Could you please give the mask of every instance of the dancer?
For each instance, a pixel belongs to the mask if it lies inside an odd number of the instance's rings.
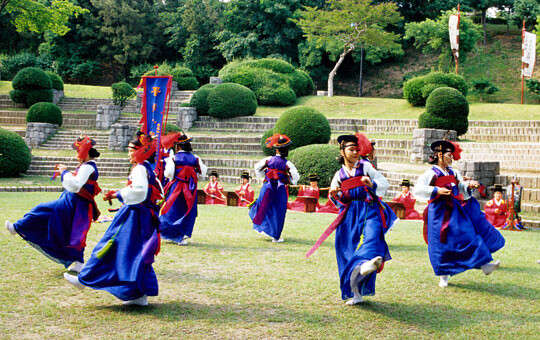
[[[207,168],[200,158],[192,153],[191,138],[181,133],[168,134],[164,140],[167,147],[174,146],[175,154],[171,153],[169,158],[166,159],[165,172],[165,176],[171,180],[165,187],[165,202],[160,212],[161,232],[163,238],[176,242],[180,245],[187,245],[188,239],[191,238],[195,221],[197,216],[197,186],[198,180],[206,175]]]
[[[218,181],[219,177],[217,170],[211,170],[209,174],[209,183],[205,186],[204,191],[206,193],[206,197],[205,204],[216,205],[226,205],[226,200],[224,192],[223,193],[224,189]]]
[[[502,186],[499,184],[494,184],[494,197],[486,203],[484,208],[486,220],[491,223],[495,228],[500,229],[504,226],[508,215],[507,202],[503,199]]]
[[[288,202],[287,207],[289,210],[300,211],[305,211],[305,197],[314,198],[317,200],[316,207],[317,212],[321,207],[318,202],[320,193],[320,190],[318,186],[318,182],[320,178],[317,174],[309,174],[308,177],[310,184],[309,186],[305,185],[298,185],[299,190],[298,191],[297,198],[293,202]]]
[[[424,236],[428,245],[429,256],[435,275],[440,277],[439,286],[445,288],[448,284],[448,276],[455,275],[473,268],[482,269],[485,275],[489,275],[499,267],[500,261],[491,262],[493,259],[491,254],[504,246],[504,239],[497,230],[487,223],[479,208],[478,203],[470,194],[470,189],[479,186],[477,181],[465,182],[459,172],[451,167],[456,147],[450,141],[440,140],[431,144],[432,155],[430,161],[433,167],[420,176],[414,189],[414,193],[416,197],[429,203],[424,213]]]
[[[341,206],[337,219],[332,223],[306,255],[308,258],[332,232],[336,229],[335,247],[339,273],[342,298],[349,305],[360,304],[363,300],[363,296],[374,295],[377,272],[381,271],[385,262],[391,259],[388,247],[383,236],[398,220],[391,208],[379,199],[387,190],[389,183],[383,175],[376,171],[368,160],[359,158],[371,153],[373,147],[365,135],[358,133],[354,135],[343,135],[338,137],[342,167],[335,175],[331,184],[330,193],[333,197],[338,199]]]
[[[79,273],[84,265],[84,251],[86,244],[86,237],[92,221],[97,219],[100,214],[94,198],[101,190],[97,182],[99,175],[95,160],[101,154],[93,147],[96,143],[87,136],[80,136],[72,146],[77,150],[77,158],[80,164],[73,173],[69,172],[64,164],[57,164],[57,173],[61,174],[62,186],[66,189],[57,200],[37,205],[21,219],[13,224],[6,220],[6,227],[11,234],[17,234],[50,259],[63,265],[67,268],[73,263],[69,270]]]
[[[158,296],[158,283],[152,264],[160,248],[159,225],[158,214],[159,208],[156,202],[162,198],[161,186],[150,166],[155,160],[156,143],[150,137],[139,132],[138,137],[130,142],[128,155],[131,162],[134,166],[128,180],[128,186],[118,191],[110,191],[104,196],[104,200],[117,199],[125,204],[117,212],[112,223],[94,249],[90,258],[78,277],[65,273],[64,277],[77,288],[82,289],[86,287],[106,291],[128,304],[148,306],[147,296]]]
[[[292,142],[287,136],[276,134],[266,139],[266,146],[270,148],[274,147],[276,155],[265,158],[255,165],[256,176],[265,178],[258,198],[248,213],[253,222],[253,230],[271,237],[273,242],[279,243],[285,241],[281,237],[285,219],[287,207],[288,194],[286,185],[290,183],[294,185],[298,182],[299,176],[297,169],[292,163],[285,158],[288,156],[288,149]]]
[[[246,207],[253,202],[254,198],[254,191],[249,182],[251,177],[248,171],[243,171],[241,177],[242,183],[239,187],[235,192],[239,198],[237,206],[240,207]]]
[[[403,204],[405,208],[405,220],[421,220],[422,218],[420,214],[414,209],[414,207],[416,200],[410,191],[410,181],[407,179],[403,179],[401,184],[402,192],[396,196],[392,201]]]

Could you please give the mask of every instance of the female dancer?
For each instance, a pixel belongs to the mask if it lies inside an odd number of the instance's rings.
[[[77,288],[82,289],[86,286],[92,288],[109,292],[127,304],[148,305],[147,296],[156,296],[158,292],[158,285],[157,278],[152,267],[154,257],[159,251],[160,246],[158,213],[159,208],[155,201],[161,199],[161,186],[154,173],[151,169],[151,162],[154,162],[156,146],[150,137],[138,132],[138,137],[130,142],[128,156],[134,165],[128,180],[128,186],[118,191],[110,191],[104,196],[104,200],[110,200],[116,198],[123,203],[103,237],[94,248],[92,255],[78,277],[65,273],[64,277]]]
[[[264,177],[265,179],[258,198],[248,213],[253,222],[253,230],[271,237],[273,242],[279,243],[284,241],[281,237],[286,216],[288,196],[286,185],[290,183],[295,185],[300,177],[295,166],[285,158],[288,156],[288,149],[292,142],[287,136],[276,134],[266,139],[266,146],[270,148],[274,147],[276,155],[264,159],[255,164],[255,169],[257,177]]]
[[[171,153],[170,157],[166,159],[165,172],[165,177],[171,179],[164,189],[165,195],[165,202],[160,212],[161,234],[164,238],[176,242],[180,245],[187,245],[187,240],[191,237],[197,213],[197,188],[198,178],[206,175],[207,168],[199,157],[192,154],[191,138],[183,134],[178,133],[174,133],[167,136],[165,140],[167,144],[171,142],[174,146],[176,154]]]
[[[341,207],[338,217],[322,235],[305,257],[309,257],[332,232],[336,229],[335,243],[336,255],[340,279],[340,286],[343,300],[351,298],[346,304],[353,305],[363,302],[362,296],[375,295],[375,286],[376,274],[382,270],[384,262],[391,259],[384,235],[395,223],[398,219],[388,205],[381,201],[379,197],[384,195],[389,184],[385,177],[375,170],[368,160],[359,158],[372,152],[372,145],[365,135],[358,133],[354,135],[343,135],[338,137],[338,142],[340,146],[340,162],[343,166],[335,175],[330,186],[330,195],[339,199]]]
[[[499,267],[500,261],[489,263],[493,260],[491,254],[504,246],[504,239],[501,234],[486,221],[484,216],[479,209],[477,201],[470,196],[470,189],[478,187],[478,182],[474,181],[465,182],[459,172],[451,167],[456,149],[455,145],[448,141],[442,140],[430,144],[433,154],[430,161],[433,167],[420,176],[414,190],[414,195],[421,200],[428,201],[428,205],[424,212],[424,237],[428,245],[428,252],[435,275],[440,277],[439,287],[448,287],[448,276],[455,275],[473,268],[481,269],[487,276]]]
[[[237,207],[246,207],[253,202],[254,198],[254,190],[251,186],[249,182],[251,177],[248,171],[243,171],[241,175],[242,184],[235,191],[238,197],[238,202]]]
[[[100,213],[95,202],[94,198],[101,190],[97,184],[98,172],[95,160],[101,154],[92,146],[96,143],[87,136],[80,136],[72,147],[77,150],[77,157],[79,161],[79,165],[73,173],[69,172],[64,164],[57,165],[57,171],[61,174],[62,184],[65,189],[58,200],[40,204],[35,207],[21,219],[13,224],[6,220],[6,227],[11,234],[18,234],[25,240],[53,261],[63,264],[66,268],[75,263],[69,270],[80,272],[84,265],[84,251],[86,244],[86,237],[92,221],[97,219]]]

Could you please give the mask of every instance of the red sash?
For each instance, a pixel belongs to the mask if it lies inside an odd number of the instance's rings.
[[[162,208],[160,213],[163,215],[167,213],[175,201],[182,192],[184,196],[186,201],[187,206],[186,215],[190,212],[192,208],[195,203],[195,197],[189,189],[189,180],[191,177],[196,185],[197,181],[197,175],[193,167],[189,166],[184,166],[180,172],[175,177],[176,181],[171,181],[165,186],[164,190],[167,195],[173,183],[177,183],[177,187],[171,194],[167,199]]]
[[[78,195],[85,199],[89,201],[91,206],[92,212],[92,217],[94,221],[97,220],[100,215],[100,212],[94,199],[102,190],[96,181],[88,179],[85,185],[88,184],[92,185],[94,188],[94,193],[91,193],[84,188],[84,186],[82,187],[81,188],[77,194]]]

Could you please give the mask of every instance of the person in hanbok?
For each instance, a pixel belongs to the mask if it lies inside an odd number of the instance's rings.
[[[318,186],[318,182],[320,178],[317,174],[309,174],[308,179],[311,185],[298,185],[298,191],[297,198],[293,202],[288,202],[287,207],[289,210],[300,211],[302,212],[305,211],[305,198],[314,198],[317,200],[316,207],[316,211],[321,208],[321,206],[318,201],[319,200],[320,190]]]
[[[271,237],[272,242],[280,243],[285,240],[281,237],[286,216],[288,196],[287,184],[296,184],[299,178],[298,172],[293,163],[286,159],[291,141],[286,135],[275,134],[265,140],[266,147],[275,149],[275,156],[271,156],[263,159],[255,164],[256,177],[264,177],[264,181],[259,196],[250,209],[249,215],[253,223],[253,229],[257,232]]]
[[[495,228],[500,229],[505,225],[508,215],[507,202],[503,199],[502,186],[499,184],[494,184],[494,190],[493,199],[489,200],[484,207],[485,216],[488,222],[490,222]]]
[[[410,181],[407,179],[403,179],[401,184],[402,192],[392,199],[395,202],[404,204],[405,210],[405,220],[421,220],[422,218],[420,214],[414,208],[416,200],[413,195],[410,191]]]
[[[79,164],[73,172],[68,171],[64,164],[57,164],[55,174],[61,174],[62,185],[65,190],[57,200],[45,203],[41,203],[36,206],[21,219],[13,224],[6,220],[6,227],[11,234],[17,234],[50,259],[63,265],[71,271],[80,272],[84,265],[84,252],[86,245],[86,238],[92,222],[98,219],[100,213],[94,200],[95,196],[99,194],[101,190],[97,182],[99,175],[95,160],[101,154],[93,147],[96,143],[88,136],[81,136],[73,143],[73,148],[77,150],[77,157]]]
[[[223,186],[218,182],[219,176],[217,170],[211,170],[209,174],[209,182],[203,190],[206,194],[205,204],[210,205],[226,205],[226,199]]]
[[[249,182],[251,177],[248,171],[243,171],[241,175],[242,184],[235,191],[238,197],[238,201],[237,206],[240,207],[246,207],[254,201],[254,195],[255,193]]]
[[[88,287],[98,290],[105,290],[129,305],[148,305],[147,296],[158,296],[158,282],[152,264],[160,248],[159,221],[158,217],[159,209],[157,202],[162,199],[162,188],[151,166],[155,161],[156,142],[150,136],[139,133],[137,137],[128,144],[128,155],[133,167],[129,176],[127,187],[117,191],[111,190],[104,196],[104,200],[117,199],[124,204],[120,207],[107,231],[94,249],[90,258],[79,275],[75,276],[65,273],[64,277],[71,284],[80,289]]]
[[[176,154],[172,153],[165,161],[165,166],[164,175],[170,180],[164,189],[165,195],[165,202],[160,210],[161,236],[165,239],[176,242],[180,245],[187,245],[189,237],[191,238],[196,218],[198,213],[197,202],[197,188],[198,180],[206,175],[207,168],[201,159],[192,153],[191,138],[182,133],[175,133],[165,136],[164,141],[167,147],[174,146],[174,150]]]
[[[423,214],[424,222],[424,237],[428,245],[428,253],[435,275],[439,277],[439,287],[448,287],[448,277],[472,269],[481,269],[485,275],[489,275],[500,266],[500,261],[494,261],[491,254],[504,246],[505,241],[500,232],[487,222],[479,207],[477,200],[471,196],[471,190],[479,186],[477,181],[465,181],[458,170],[451,167],[456,149],[455,144],[441,139],[431,144],[432,155],[429,162],[434,166],[420,176],[414,190],[414,194],[419,200],[427,201],[428,205]]]
[[[308,258],[335,229],[335,248],[340,280],[341,298],[349,305],[355,305],[363,302],[363,296],[375,295],[375,285],[377,273],[381,271],[385,262],[391,259],[388,247],[384,235],[399,220],[390,207],[380,199],[385,193],[389,185],[385,177],[377,171],[367,159],[360,158],[372,152],[372,145],[365,135],[358,133],[354,135],[343,135],[338,137],[338,143],[340,147],[340,161],[342,168],[336,172],[330,187],[330,195],[339,202],[340,212],[336,219],[322,235],[306,255]]]

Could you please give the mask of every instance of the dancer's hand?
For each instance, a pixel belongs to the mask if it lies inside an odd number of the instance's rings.
[[[330,189],[329,191],[329,195],[335,199],[338,199],[338,193],[341,191],[338,189]]]
[[[58,173],[61,174],[66,170],[67,170],[67,166],[63,164],[58,164],[57,167]]]
[[[373,187],[373,184],[369,176],[363,176],[361,179],[361,180],[365,185],[369,187]]]
[[[468,185],[469,187],[469,188],[473,189],[474,188],[478,188],[480,186],[478,181],[471,180],[473,181],[470,181]]]
[[[448,188],[438,187],[437,194],[440,195],[449,195],[451,194],[451,190],[447,189]]]

